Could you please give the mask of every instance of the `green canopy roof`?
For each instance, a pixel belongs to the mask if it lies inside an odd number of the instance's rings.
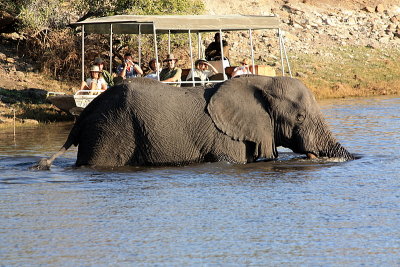
[[[221,30],[225,31],[244,30],[253,29],[251,30],[264,29],[278,29],[280,23],[277,17],[273,16],[236,15],[146,15],[142,16],[134,15],[117,15],[98,18],[93,18],[74,23],[74,25],[80,26],[85,25],[85,32],[90,33],[98,33],[105,34],[110,33],[111,24],[113,34],[136,34],[140,33],[147,34],[153,34],[153,26],[158,33],[181,33],[190,31],[193,32],[213,32]]]

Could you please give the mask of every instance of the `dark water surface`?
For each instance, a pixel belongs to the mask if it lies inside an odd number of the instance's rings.
[[[350,162],[310,161],[283,148],[277,161],[243,165],[217,163],[168,168],[123,168],[112,170],[95,170],[87,168],[73,169],[77,149],[73,149],[57,160],[50,171],[31,172],[27,168],[44,155],[49,156],[63,144],[72,124],[60,124],[43,127],[18,128],[15,141],[11,130],[0,129],[0,266],[50,265],[55,266],[233,266],[361,266],[400,266],[400,98],[370,98],[323,101],[320,105],[333,131],[342,144],[361,158]]]

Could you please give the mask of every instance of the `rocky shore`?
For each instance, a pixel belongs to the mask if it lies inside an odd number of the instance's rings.
[[[302,80],[316,93],[318,98],[332,97],[363,96],[385,94],[400,94],[400,67],[398,63],[400,56],[400,2],[393,0],[378,1],[372,0],[337,1],[331,0],[301,0],[269,1],[253,0],[249,2],[221,0],[204,0],[207,14],[221,14],[274,15],[278,16],[285,34],[285,40],[289,58],[293,65],[294,76]],[[17,33],[1,33],[0,45],[0,125],[12,121],[12,110],[17,110],[17,117],[21,123],[30,119],[42,121],[39,116],[51,117],[49,121],[58,120],[65,115],[55,109],[43,100],[47,91],[60,91],[72,93],[77,89],[77,83],[51,78],[51,74],[42,74],[37,65],[16,51],[18,40],[21,36]],[[259,64],[268,64],[276,67],[279,74],[279,53],[277,41],[275,37],[276,33],[254,32],[255,46],[255,58]],[[248,56],[248,32],[229,32],[224,37],[231,46],[230,54],[232,63],[235,64],[244,57]]]
[[[321,0],[318,5],[312,1],[271,1],[268,3],[263,3],[266,1],[253,1],[247,6],[243,5],[237,8],[242,10],[241,14],[268,15],[275,15],[279,17],[282,23],[281,25],[285,33],[287,48],[292,54],[301,53],[307,54],[320,52],[326,48],[352,45],[353,46],[362,46],[377,49],[400,49],[400,2],[392,1],[369,1],[370,5],[360,4],[350,6],[340,2],[353,2],[351,1],[327,1]],[[218,14],[228,14],[236,10],[218,8],[227,3],[221,1],[208,1],[208,12]],[[226,35],[231,44],[238,44],[243,35]],[[267,54],[271,52],[263,49],[263,45],[267,42],[267,38],[265,38],[265,42],[257,44],[256,50],[260,51],[260,54]],[[242,49],[233,49],[232,53],[234,57],[239,57],[236,52],[243,51]],[[269,37],[264,35],[258,36],[256,32],[256,39],[261,40],[265,37]]]
[[[359,10],[353,10],[339,9],[327,12],[320,9],[310,8],[304,5],[286,4],[281,8],[287,12],[280,12],[284,16],[282,21],[286,24],[285,28],[291,33],[288,37],[292,42],[293,51],[301,51],[305,53],[314,52],[320,46],[338,45],[342,46],[346,45],[367,46],[375,48],[400,48],[400,6],[391,6],[386,9],[382,4],[372,7],[367,6]]]

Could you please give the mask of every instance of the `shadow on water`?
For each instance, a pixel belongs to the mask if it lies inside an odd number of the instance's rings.
[[[399,266],[398,232],[400,203],[399,187],[400,147],[400,98],[375,98],[370,99],[334,100],[322,104],[322,110],[336,137],[350,152],[355,153],[357,160],[343,162],[332,160],[310,160],[281,148],[278,159],[242,165],[221,162],[172,167],[74,168],[77,148],[72,148],[55,162],[50,171],[31,171],[27,169],[41,158],[50,156],[63,144],[72,125],[63,124],[18,128],[15,139],[9,130],[0,131],[0,216],[2,220],[0,231],[0,248],[3,266],[58,265],[90,266],[113,265],[158,266],[233,265],[248,266],[283,265],[340,266],[359,265],[382,266]]]
[[[277,160],[261,161],[255,163],[245,164],[234,164],[226,162],[206,163],[193,164],[182,166],[143,167],[129,166],[108,168],[102,167],[74,167],[71,162],[65,160],[57,163],[57,167],[53,166],[51,171],[61,171],[64,169],[77,174],[89,174],[89,181],[94,182],[104,182],[131,179],[142,179],[145,177],[151,177],[151,180],[158,179],[161,181],[164,179],[180,179],[188,181],[203,179],[207,180],[211,177],[215,179],[232,181],[237,180],[259,180],[297,178],[304,177],[306,173],[311,173],[325,168],[329,168],[346,164],[346,162],[324,159],[309,160],[303,156],[288,152],[282,152]],[[20,167],[25,168],[29,164],[19,164]]]
[[[225,162],[193,164],[184,166],[168,167],[143,167],[129,166],[108,168],[102,167],[74,167],[77,148],[70,149],[67,154],[59,158],[49,171],[34,171],[28,169],[39,161],[44,155],[36,156],[40,153],[51,155],[60,143],[67,135],[70,125],[62,124],[54,127],[53,131],[44,131],[48,134],[61,134],[62,137],[54,138],[53,142],[48,143],[47,147],[39,149],[32,141],[44,135],[43,128],[31,129],[32,133],[23,142],[19,142],[15,148],[3,151],[7,156],[0,157],[0,170],[4,170],[3,176],[0,180],[0,184],[56,183],[91,182],[104,182],[131,179],[140,179],[144,177],[150,177],[158,179],[165,179],[181,177],[191,180],[195,177],[215,177],[215,179],[228,179],[232,182],[233,180],[264,181],[271,179],[299,179],[322,169],[338,166],[346,163],[339,160],[325,159],[317,159],[311,160],[302,155],[296,154],[282,147],[277,160],[260,161],[248,164],[233,164]],[[14,149],[20,150],[24,149],[24,156],[12,155]],[[360,154],[355,156],[360,159]]]

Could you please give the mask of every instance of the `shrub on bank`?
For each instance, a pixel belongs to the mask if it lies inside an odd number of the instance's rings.
[[[20,54],[36,62],[41,70],[51,76],[58,79],[79,79],[80,75],[81,55],[81,41],[80,30],[70,26],[70,22],[95,17],[122,14],[199,14],[203,12],[204,6],[201,0],[101,0],[73,0],[69,1],[61,0],[4,0],[0,5],[3,9],[19,18],[20,23],[19,28],[22,37],[18,45]],[[99,39],[89,38],[84,48],[91,54],[109,51],[109,41],[104,36]],[[132,37],[122,36],[115,36],[115,45],[113,49],[116,55],[115,60],[122,57],[124,49],[129,46],[130,50],[136,46],[136,42]]]

